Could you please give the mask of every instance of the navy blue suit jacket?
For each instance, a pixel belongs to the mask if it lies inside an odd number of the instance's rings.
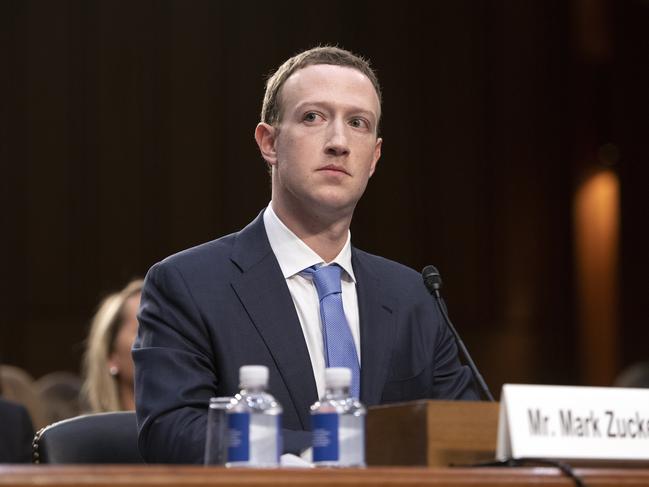
[[[134,348],[136,403],[141,454],[149,462],[199,463],[203,460],[207,404],[212,396],[231,396],[238,392],[238,372],[241,365],[264,364],[270,369],[270,391],[283,407],[285,450],[295,452],[310,444],[310,407],[318,398],[308,350],[292,299],[276,258],[271,249],[261,215],[241,231],[176,254],[153,266],[146,276],[139,315],[139,332]],[[357,285],[361,341],[361,401],[367,405],[427,398],[452,399],[478,399],[470,371],[458,362],[456,346],[418,273],[402,265],[353,248],[352,259]]]
[[[0,399],[0,463],[31,463],[32,459],[32,441],[34,437],[34,429],[29,414],[24,406],[2,399]]]

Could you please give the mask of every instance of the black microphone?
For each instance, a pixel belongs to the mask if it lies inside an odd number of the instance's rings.
[[[437,269],[432,265],[428,265],[422,271],[422,275],[424,283],[430,294],[435,296],[439,308],[448,327],[452,333],[461,352],[470,368],[484,395],[488,400],[493,402],[494,398],[472,359],[467,349],[448,316],[445,304],[441,297],[440,290],[442,286],[442,279]]]

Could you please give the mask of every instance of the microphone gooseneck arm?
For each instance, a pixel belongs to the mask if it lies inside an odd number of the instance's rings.
[[[434,266],[430,265],[424,268],[422,272],[424,283],[430,294],[434,296],[440,311],[449,329],[452,333],[458,346],[481,390],[483,394],[489,401],[494,402],[495,400],[463,342],[451,321],[446,310],[446,307],[441,297],[440,291],[442,284],[442,280],[440,274]]]

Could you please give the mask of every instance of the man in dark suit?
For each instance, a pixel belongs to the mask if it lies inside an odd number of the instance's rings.
[[[32,440],[34,436],[34,432],[31,420],[27,411],[23,406],[0,398],[0,463],[31,463]]]
[[[202,462],[206,423],[206,409],[210,397],[234,395],[238,390],[238,369],[245,364],[264,364],[270,369],[270,390],[283,406],[285,451],[297,452],[310,445],[309,407],[324,392],[324,367],[337,365],[338,347],[342,347],[351,366],[361,401],[368,405],[425,398],[478,399],[470,372],[459,363],[455,343],[416,271],[351,247],[349,228],[353,212],[380,158],[382,139],[377,136],[381,110],[379,82],[366,61],[339,48],[321,47],[298,54],[282,65],[267,83],[261,118],[254,134],[261,153],[271,170],[272,200],[268,207],[242,231],[173,255],[152,267],[146,278],[139,318],[140,326],[133,354],[136,370],[136,403],[141,453],[148,462]],[[344,323],[344,338],[328,334],[329,324],[321,305],[321,289],[314,274],[322,269],[339,273],[337,294]]]

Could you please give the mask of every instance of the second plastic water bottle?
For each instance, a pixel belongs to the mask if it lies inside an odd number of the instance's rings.
[[[350,396],[351,370],[347,368],[329,368],[325,370],[326,391],[324,397],[311,407],[311,412],[313,435],[313,463],[319,466],[360,467],[365,466],[365,417],[366,411],[363,405],[354,398]]]

